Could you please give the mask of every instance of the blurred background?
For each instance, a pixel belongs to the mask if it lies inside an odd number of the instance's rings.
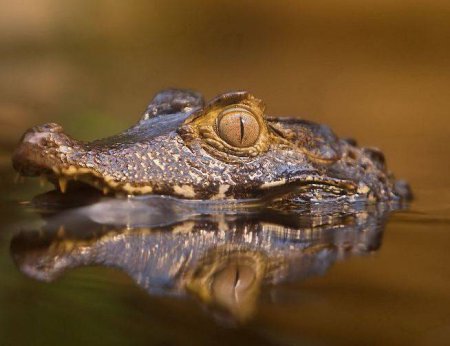
[[[311,1],[192,1],[30,0],[26,1],[1,1],[0,26],[0,141],[3,162],[9,164],[10,152],[25,129],[39,123],[51,121],[61,123],[67,132],[82,139],[91,139],[121,131],[138,119],[155,92],[166,87],[192,88],[202,92],[208,98],[229,90],[247,89],[265,101],[269,114],[292,115],[328,124],[341,136],[354,136],[361,144],[382,147],[392,169],[421,189],[449,186],[450,100],[450,2],[442,0]]]
[[[356,138],[361,145],[381,147],[396,175],[411,182],[416,198],[408,216],[400,215],[391,220],[379,258],[350,261],[336,267],[326,276],[286,289],[286,304],[265,306],[256,324],[263,336],[294,345],[301,333],[330,340],[359,344],[374,340],[416,341],[425,334],[423,345],[450,339],[448,246],[450,198],[450,2],[442,0],[318,0],[252,1],[196,0],[192,1],[36,0],[11,1],[0,0],[0,186],[14,201],[31,199],[34,189],[12,186],[11,152],[22,134],[29,127],[46,122],[59,122],[73,137],[88,140],[114,134],[135,123],[156,91],[169,87],[191,88],[202,92],[207,99],[228,90],[246,89],[265,101],[268,114],[296,116],[330,125],[339,136]],[[96,269],[76,273],[54,286],[33,283],[20,276],[8,258],[10,232],[6,229],[0,235],[0,323],[0,340],[23,338],[25,345],[40,339],[41,344],[79,343],[96,338],[99,343],[112,344],[119,333],[127,341],[135,334],[161,339],[160,346],[169,338],[177,338],[181,343],[196,344],[196,338],[219,339],[227,335],[243,342],[257,334],[250,330],[236,332],[226,328],[220,330],[190,302],[150,299],[123,276],[115,272]],[[1,208],[3,224],[32,217],[32,213],[5,202]]]

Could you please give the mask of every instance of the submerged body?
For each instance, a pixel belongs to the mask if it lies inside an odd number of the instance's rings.
[[[44,176],[56,183],[64,190],[68,181],[76,180],[93,186],[107,193],[142,194],[159,194],[191,199],[232,199],[259,198],[269,194],[279,194],[302,200],[315,201],[340,199],[397,200],[410,198],[410,192],[406,183],[396,181],[386,167],[383,154],[377,149],[357,147],[355,141],[339,139],[328,127],[299,119],[266,116],[262,102],[246,92],[235,92],[221,95],[205,105],[202,97],[196,92],[172,89],[159,93],[148,107],[142,119],[134,126],[118,135],[91,142],[80,142],[65,134],[59,125],[48,124],[31,129],[25,133],[13,157],[13,165],[18,172],[26,176]]]

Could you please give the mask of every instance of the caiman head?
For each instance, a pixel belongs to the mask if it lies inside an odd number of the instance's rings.
[[[195,92],[171,89],[158,93],[148,107],[142,119],[134,126],[118,135],[90,142],[78,141],[67,135],[59,125],[51,123],[32,128],[25,133],[13,156],[13,166],[23,176],[44,176],[65,190],[68,182],[77,181],[88,184],[106,193],[141,194],[159,194],[191,199],[231,199],[256,198],[281,191],[303,199],[318,200],[339,198],[385,200],[408,198],[409,190],[405,184],[396,182],[391,174],[386,168],[383,155],[378,149],[358,148],[353,141],[338,139],[328,127],[299,119],[266,116],[263,102],[246,92],[234,92],[221,95],[205,105],[201,96]]]

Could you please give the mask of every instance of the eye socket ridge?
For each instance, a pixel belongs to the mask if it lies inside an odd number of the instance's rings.
[[[257,141],[261,132],[261,127],[255,115],[249,110],[243,107],[238,107],[234,106],[222,111],[217,118],[216,125],[216,131],[220,138],[233,147],[242,148],[247,148],[253,146]]]

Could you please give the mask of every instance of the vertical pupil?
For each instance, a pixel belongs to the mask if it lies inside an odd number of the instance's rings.
[[[224,114],[217,119],[216,128],[217,134],[227,143],[235,147],[243,148],[252,146],[258,139],[261,129],[255,117],[241,110],[236,110]]]
[[[240,142],[242,143],[244,135],[244,125],[243,121],[242,116],[239,117],[240,125]]]
[[[236,269],[234,281],[234,288],[236,288],[238,286],[239,282],[239,269],[237,266]]]

